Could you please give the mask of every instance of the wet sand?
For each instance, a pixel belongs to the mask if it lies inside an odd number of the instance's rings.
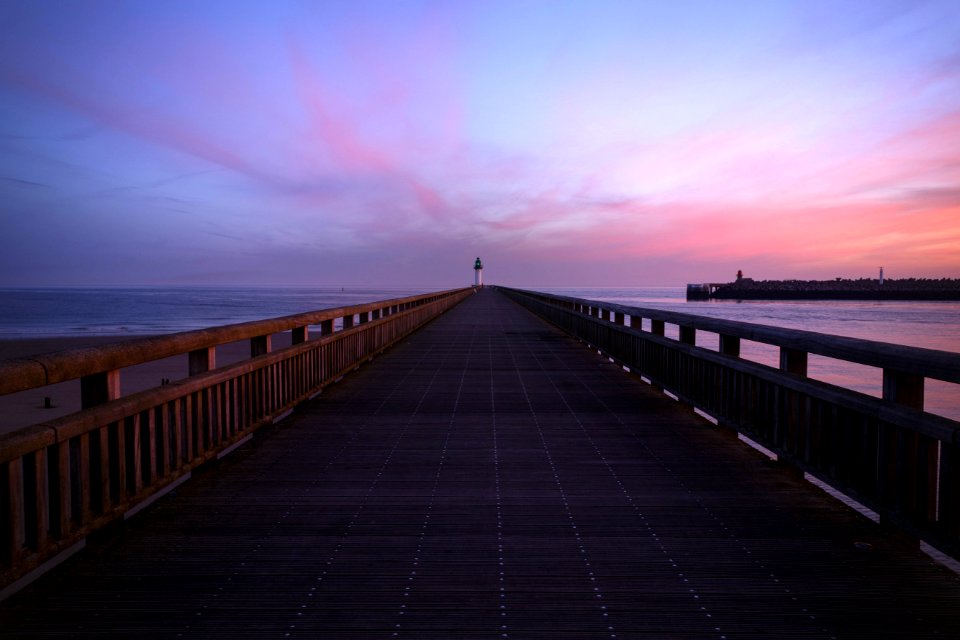
[[[67,415],[80,410],[80,380],[64,382],[0,397],[0,433],[6,433],[27,426]],[[92,347],[132,339],[128,336],[82,336],[78,337],[54,337],[0,340],[0,360],[16,358],[28,358],[34,355],[70,349]],[[159,386],[164,378],[174,381],[187,377],[188,367],[187,353],[126,368],[121,370],[121,394],[125,395]],[[220,367],[249,358],[249,343],[246,340],[217,346],[216,363]],[[290,332],[272,335],[272,347],[274,351],[290,345]],[[45,400],[49,396],[52,408],[45,408]]]

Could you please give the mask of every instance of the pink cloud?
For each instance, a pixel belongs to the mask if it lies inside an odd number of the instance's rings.
[[[374,139],[364,135],[362,130],[369,117],[391,121],[395,118],[390,111],[396,106],[391,103],[380,104],[378,99],[373,100],[379,112],[358,118],[339,98],[340,93],[336,87],[326,82],[322,73],[311,64],[302,48],[293,43],[291,47],[294,76],[302,103],[307,113],[308,142],[311,153],[322,170],[338,173],[352,174],[368,179],[373,179],[383,186],[404,191],[417,206],[418,211],[441,223],[451,210],[450,205],[435,187],[417,173],[406,157],[414,151],[401,140],[399,146],[388,137]],[[412,91],[391,79],[392,87],[387,92],[400,96]]]
[[[83,69],[70,64],[69,75],[72,79],[72,86],[47,79],[47,73],[26,73],[0,64],[0,76],[9,83],[70,111],[83,115],[99,124],[154,144],[190,155],[266,183],[280,182],[276,176],[263,170],[230,146],[219,141],[200,127],[181,121],[157,110],[126,101]],[[74,87],[83,87],[82,91]]]
[[[836,265],[860,273],[871,273],[879,263],[902,268],[904,273],[922,271],[929,275],[960,274],[960,190],[923,191],[905,194],[903,198],[881,201],[862,200],[809,203],[788,197],[712,202],[705,199],[665,202],[605,198],[591,186],[571,197],[555,191],[524,199],[512,216],[487,224],[493,237],[521,238],[520,245],[530,255],[564,255],[564,262],[584,266],[600,262],[608,264],[659,259],[665,262],[707,262],[719,264],[759,263],[781,270],[780,277],[802,277],[789,269],[808,271],[811,277],[833,274]]]

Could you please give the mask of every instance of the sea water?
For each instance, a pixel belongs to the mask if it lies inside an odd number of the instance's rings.
[[[0,339],[40,337],[109,335],[128,336],[163,334],[286,315],[422,293],[436,289],[427,286],[402,288],[190,287],[119,288],[0,289]],[[521,287],[569,296],[712,317],[960,353],[960,302],[858,301],[686,301],[684,287],[574,288]],[[809,376],[879,397],[882,390],[882,372],[877,369],[811,354]],[[960,420],[960,385],[926,381],[926,410]],[[743,340],[741,356],[774,367],[780,358],[776,347]],[[712,334],[698,335],[698,345],[716,350],[718,338]],[[667,336],[676,337],[676,328],[668,326]]]
[[[276,317],[378,300],[402,297],[430,291],[430,288],[279,288],[257,287],[164,287],[160,288],[80,288],[0,289],[0,339],[39,337],[122,336],[157,335]]]

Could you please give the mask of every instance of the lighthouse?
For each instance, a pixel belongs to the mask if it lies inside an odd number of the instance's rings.
[[[474,266],[475,275],[475,279],[474,286],[483,286],[483,278],[482,274],[483,270],[483,266],[480,257],[477,257]]]

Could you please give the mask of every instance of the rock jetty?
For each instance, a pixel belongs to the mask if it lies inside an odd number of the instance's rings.
[[[817,299],[832,300],[960,300],[960,279],[924,279],[920,278],[884,279],[881,284],[880,279],[840,279],[822,281],[814,280],[756,280],[749,278],[739,278],[735,282],[712,286],[709,297],[716,299],[758,299],[791,300]]]

